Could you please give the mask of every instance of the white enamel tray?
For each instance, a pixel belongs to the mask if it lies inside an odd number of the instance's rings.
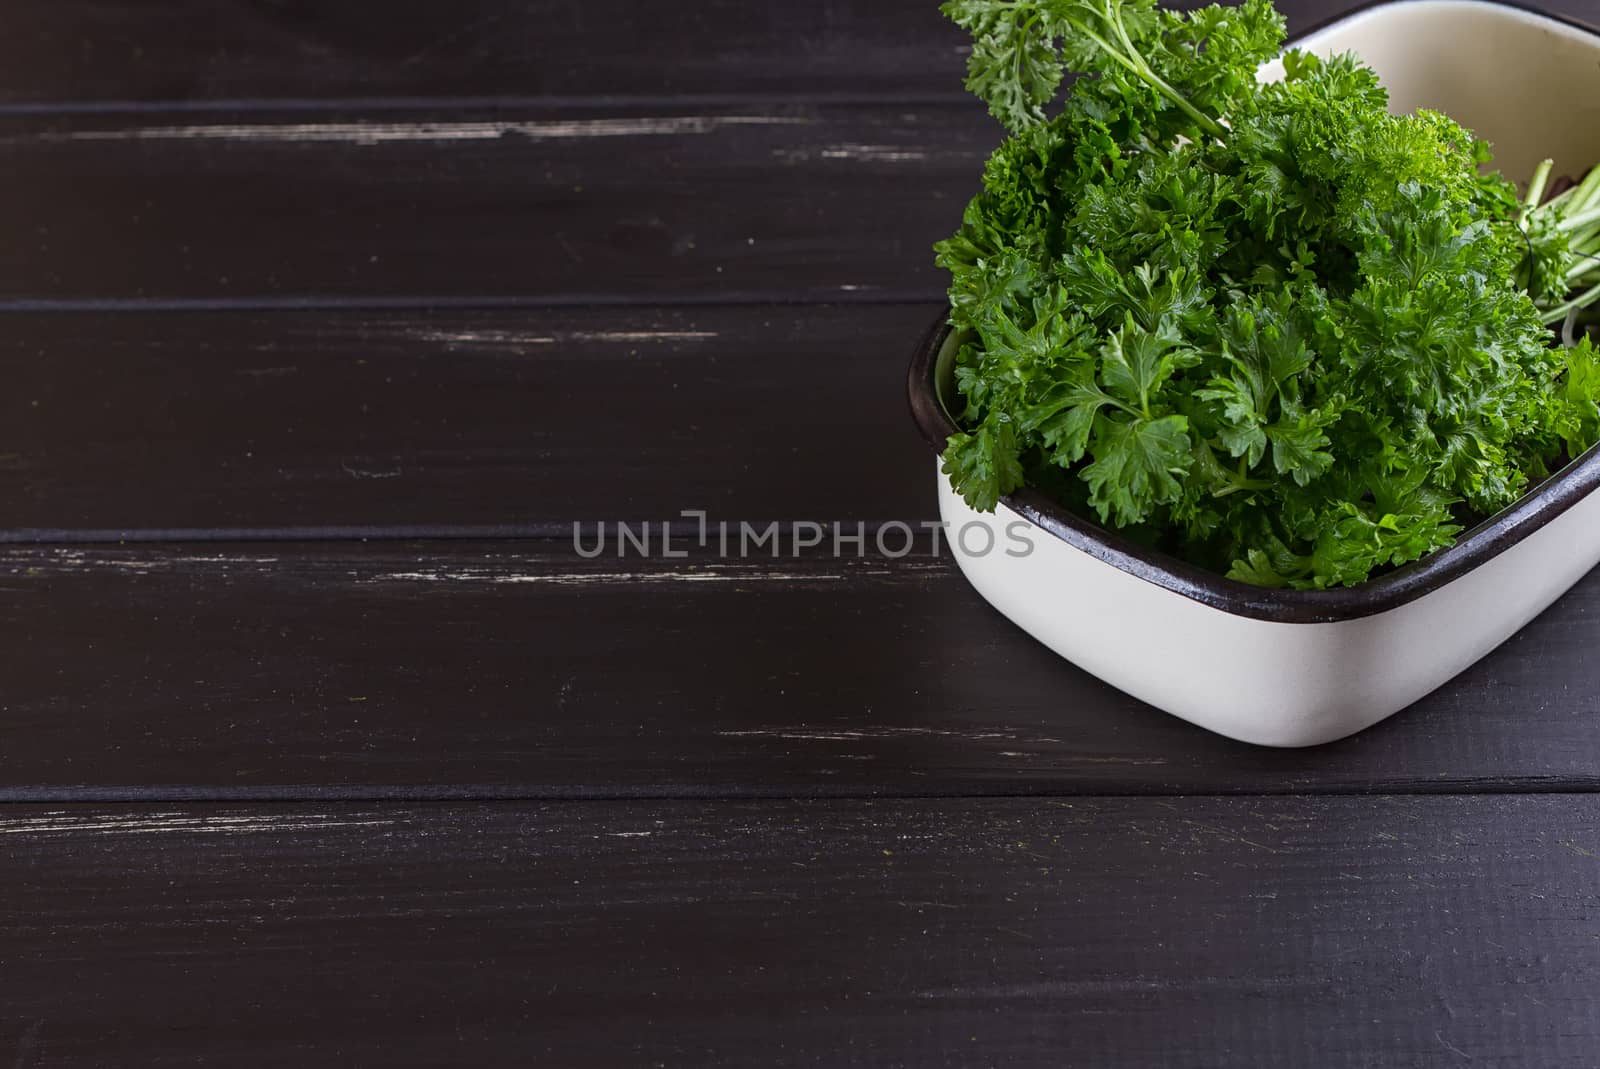
[[[975,512],[937,475],[941,515],[951,526],[950,544],[966,577],[989,602],[1036,638],[1091,673],[1162,709],[1231,738],[1270,746],[1306,746],[1338,739],[1388,717],[1444,683],[1499,645],[1553,602],[1600,561],[1600,451],[1594,449],[1511,507],[1462,537],[1454,547],[1359,587],[1327,591],[1270,591],[1227,580],[1124,541],[1027,490],[1006,498],[991,515]],[[1600,34],[1507,5],[1460,0],[1398,0],[1345,17],[1293,43],[1320,54],[1355,50],[1379,72],[1397,112],[1425,106],[1446,112],[1494,144],[1497,164],[1509,175],[1528,175],[1545,155],[1555,154],[1555,173],[1580,173],[1600,157]],[[932,329],[915,356],[908,379],[913,412],[929,443],[939,450],[955,427],[944,406],[955,349],[947,327]],[[1021,531],[1032,551],[1013,555]]]

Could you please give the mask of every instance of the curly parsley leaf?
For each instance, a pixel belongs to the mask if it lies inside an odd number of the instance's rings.
[[[972,34],[973,47],[969,59],[966,87],[989,105],[991,113],[1011,130],[1019,130],[1043,120],[1043,106],[1054,99],[1063,77],[1063,65],[1052,42],[1050,29],[1054,24],[1040,5],[1006,0],[952,0],[940,9],[949,17]]]
[[[1104,520],[1123,527],[1137,524],[1149,518],[1154,506],[1176,502],[1182,490],[1178,478],[1190,464],[1190,444],[1185,417],[1178,414],[1155,419],[1110,417],[1098,420],[1096,437],[1090,449],[1094,460],[1084,468],[1081,476],[1090,489],[1090,501]]]

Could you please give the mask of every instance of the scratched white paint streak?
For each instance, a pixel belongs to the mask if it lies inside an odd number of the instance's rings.
[[[847,576],[837,574],[792,573],[749,571],[727,573],[706,571],[691,572],[621,573],[511,574],[476,570],[443,571],[388,572],[363,581],[370,582],[473,582],[495,584],[544,584],[573,586],[659,582],[783,582],[843,581]]]
[[[818,147],[808,146],[774,148],[771,152],[772,157],[788,164],[802,163],[813,160],[834,160],[873,163],[921,162],[930,158],[926,151],[901,146],[854,143],[837,143]]]
[[[864,726],[859,728],[822,730],[798,727],[790,728],[729,730],[716,731],[717,736],[733,738],[766,738],[790,741],[817,741],[855,743],[909,737],[946,737],[978,742],[1005,740],[1033,745],[1059,745],[1064,740],[1054,737],[1034,734],[1022,728],[1007,728],[996,730],[968,730],[907,726]],[[1077,755],[1053,756],[1053,760],[1068,760],[1080,763],[1143,766],[1157,766],[1169,763],[1165,758],[1116,755]],[[1034,755],[1013,750],[999,751],[1002,756],[1018,758]]]
[[[732,115],[619,118],[541,122],[489,121],[395,123],[388,122],[268,123],[175,125],[43,134],[46,140],[101,141],[132,140],[209,140],[269,142],[336,142],[360,145],[374,145],[398,142],[440,142],[493,140],[512,135],[534,140],[560,140],[613,137],[636,137],[710,134],[729,127],[805,125],[813,120],[792,116]]]
[[[710,583],[747,583],[760,582],[833,583],[861,577],[893,577],[916,574],[942,574],[949,569],[942,561],[899,560],[890,567],[873,567],[863,562],[851,565],[848,572],[792,572],[764,570],[759,562],[741,566],[707,565],[683,571],[612,572],[546,572],[516,571],[522,562],[510,559],[502,566],[483,565],[385,572],[355,578],[364,583],[397,582],[512,584],[540,584],[578,586],[667,582]],[[0,551],[0,563],[15,567],[41,568],[64,573],[104,570],[143,574],[187,564],[236,565],[279,565],[285,558],[280,557],[209,554],[131,558],[84,551],[64,550]]]
[[[95,832],[105,834],[187,833],[218,834],[236,834],[362,826],[392,825],[397,822],[391,819],[334,819],[325,814],[295,812],[291,818],[264,815],[212,816],[196,816],[177,813],[155,813],[137,816],[94,815],[73,816],[57,813],[36,817],[0,819],[0,835]]]
[[[867,162],[902,162],[927,160],[927,153],[923,151],[892,146],[849,143],[822,147],[818,154],[824,159],[853,160]]]
[[[645,342],[698,341],[719,337],[716,331],[682,330],[572,331],[544,334],[528,334],[514,331],[496,330],[470,330],[448,331],[429,330],[417,335],[421,340],[457,344],[500,345],[544,345],[568,342],[640,343]]]
[[[53,567],[62,571],[108,570],[140,574],[187,564],[232,564],[269,565],[278,563],[281,558],[218,554],[161,555],[145,557],[119,556],[81,550],[65,549],[54,549],[41,551],[7,551],[2,557],[7,560],[28,563],[35,567]]]
[[[65,570],[86,570],[90,568],[97,568],[141,574],[153,571],[156,567],[173,563],[172,559],[161,561],[120,557],[93,555],[86,551],[61,549],[46,551],[45,556],[50,563]]]
[[[859,729],[817,730],[795,729],[758,729],[717,731],[717,735],[725,737],[768,737],[789,740],[824,741],[856,741],[911,736],[935,736],[958,737],[976,741],[996,739],[1017,739],[1024,736],[1015,731],[966,731],[917,727],[870,727]],[[1029,739],[1036,742],[1056,743],[1058,739],[1041,737]]]

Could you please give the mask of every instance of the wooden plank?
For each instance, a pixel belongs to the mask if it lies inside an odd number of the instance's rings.
[[[961,92],[966,50],[964,36],[923,0],[830,0],[825,4],[752,3],[747,0],[699,0],[671,5],[642,5],[625,0],[465,0],[449,4],[397,5],[365,0],[328,4],[255,0],[186,0],[158,5],[112,0],[12,0],[6,11],[7,34],[0,41],[0,102],[15,106],[111,101],[225,101],[242,98],[267,99],[673,95],[954,95]],[[1300,28],[1350,4],[1333,0],[1285,0],[1293,25]],[[1592,0],[1563,0],[1557,7],[1581,12]]]
[[[1133,701],[1050,653],[993,612],[926,542],[904,559],[832,557],[831,550],[755,549],[741,561],[736,527],[728,558],[675,543],[684,558],[641,557],[612,534],[604,556],[582,559],[569,541],[8,548],[0,553],[0,620],[8,640],[0,693],[7,743],[0,751],[0,799],[191,797],[573,797],[1306,792],[1600,789],[1594,754],[1600,659],[1593,656],[1600,576],[1592,576],[1494,655],[1417,706],[1354,739],[1315,750],[1283,752],[1232,744]]]
[[[687,107],[515,108],[368,112],[238,111],[0,117],[0,227],[14,237],[0,254],[0,310],[30,300],[343,301],[585,303],[643,299],[697,300],[938,298],[946,282],[932,262],[931,243],[953,231],[1000,131],[976,104],[862,104]]]
[[[976,103],[958,94],[918,101],[863,98],[854,103],[723,97],[695,102],[645,96],[616,101],[421,106],[414,100],[307,109],[303,100],[215,109],[80,109],[41,115],[15,109],[0,117],[0,228],[13,237],[0,252],[0,308],[33,301],[283,302],[336,301],[593,303],[630,300],[691,301],[938,298],[945,279],[932,265],[929,244],[953,231],[1000,131]],[[596,49],[571,47],[562,54],[585,61]]]
[[[501,527],[566,530],[573,521],[669,519],[696,507],[728,519],[917,520],[934,516],[932,457],[912,427],[903,402],[904,363],[939,305],[782,306],[449,312],[271,312],[11,315],[0,325],[0,497],[6,529],[130,531],[139,528]]]
[[[1588,1069],[1600,1040],[1593,999],[1600,982],[1600,801],[1593,797],[1499,798],[1244,799],[437,806],[6,808],[0,817],[8,863],[0,872],[5,933],[0,1042],[18,1065],[359,1063],[393,1065],[486,1064],[1184,1066],[1452,1067],[1463,1064]]]
[[[752,3],[745,0],[694,0],[673,5],[643,5],[625,0],[464,0],[460,3],[399,5],[371,0],[345,0],[337,4],[259,0],[187,0],[159,5],[112,0],[16,0],[7,7],[7,33],[0,48],[0,101],[36,103],[274,98],[853,93],[952,94],[961,90],[965,36],[922,0],[830,0],[826,4]]]

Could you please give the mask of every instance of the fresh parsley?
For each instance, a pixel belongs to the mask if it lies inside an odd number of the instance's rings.
[[[1600,294],[1600,169],[1548,201],[1546,164],[1521,198],[1506,178],[1480,172],[1489,148],[1444,114],[1388,115],[1385,89],[1357,57],[1286,53],[1284,80],[1264,85],[1255,71],[1283,49],[1284,22],[1268,0],[1180,13],[1158,9],[1152,0],[951,0],[942,9],[974,38],[967,83],[1008,129],[956,234],[935,247],[951,277],[952,324],[963,333],[955,380],[966,407],[944,453],[944,469],[968,503],[984,511],[1027,482],[1142,541],[1252,584],[1316,588],[1353,583],[1451,544],[1467,525],[1515,501],[1532,483],[1600,440],[1600,358],[1586,336],[1568,346],[1553,344],[1552,325],[1573,339],[1576,319]],[[1056,114],[1049,114],[1068,71],[1077,75]]]

